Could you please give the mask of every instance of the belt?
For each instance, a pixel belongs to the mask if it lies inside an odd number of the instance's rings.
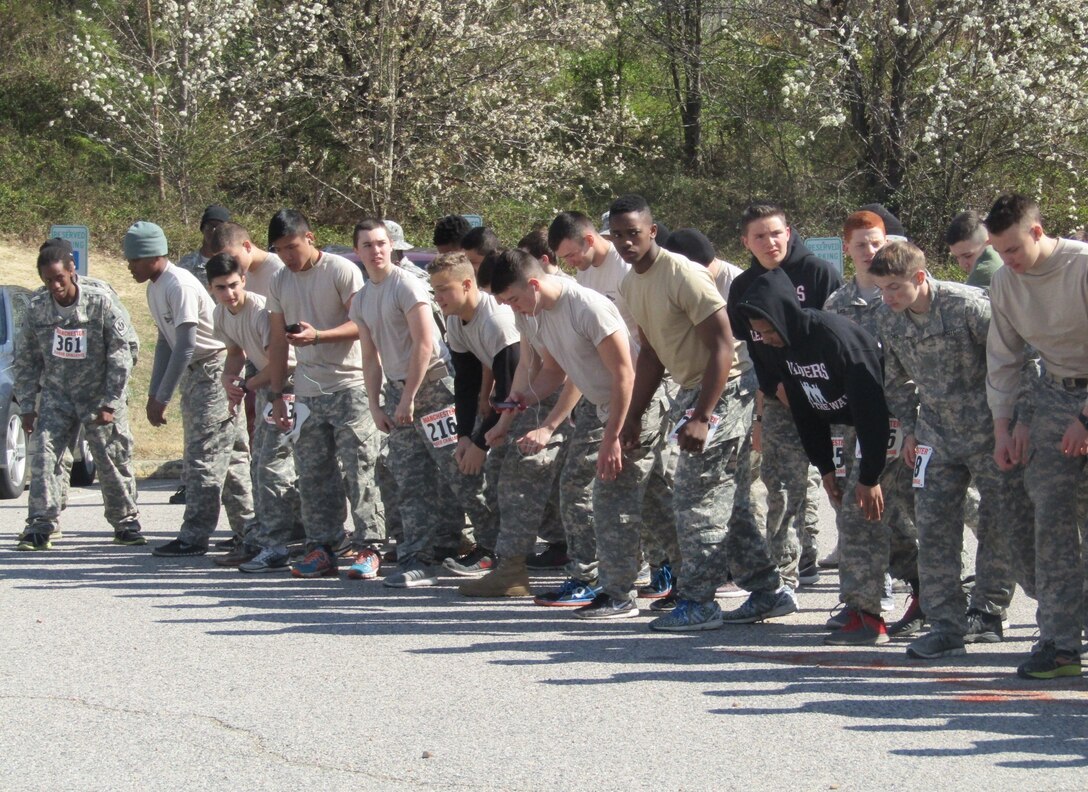
[[[191,360],[187,367],[189,369],[195,369],[202,366],[206,363],[214,360],[221,356],[225,357],[226,351],[225,349],[212,353],[198,360]]]
[[[422,384],[432,383],[440,380],[448,376],[448,369],[444,363],[427,371],[423,377]],[[407,381],[404,380],[397,380],[396,383],[403,387]]]
[[[1048,380],[1054,384],[1066,390],[1075,391],[1088,389],[1088,377],[1059,377],[1049,373],[1044,374]]]

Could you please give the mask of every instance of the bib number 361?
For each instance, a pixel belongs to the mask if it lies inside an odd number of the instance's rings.
[[[81,328],[75,329],[58,328],[55,328],[52,350],[53,356],[64,359],[86,359],[87,355],[85,329]]]
[[[454,406],[450,406],[441,410],[422,416],[420,420],[428,440],[437,449],[457,443],[457,426]]]

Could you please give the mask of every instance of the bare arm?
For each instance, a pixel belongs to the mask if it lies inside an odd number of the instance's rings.
[[[428,305],[417,303],[405,314],[412,342],[408,369],[400,401],[396,408],[395,421],[399,424],[411,424],[414,419],[414,400],[421,386],[433,353],[434,345],[432,329],[433,318]]]

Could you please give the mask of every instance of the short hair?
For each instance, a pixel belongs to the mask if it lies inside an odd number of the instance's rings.
[[[879,277],[891,277],[904,278],[909,277],[915,273],[926,269],[926,262],[924,254],[920,249],[912,243],[904,241],[893,241],[886,244],[876,253],[869,269],[871,275]]]
[[[980,215],[975,210],[966,210],[954,216],[946,230],[944,237],[946,245],[951,246],[965,241],[982,242],[986,240],[988,233]]]
[[[221,251],[229,247],[235,246],[251,240],[249,233],[244,227],[237,223],[228,221],[222,223],[212,231],[211,240],[214,249]]]
[[[495,254],[491,257],[490,288],[493,294],[500,294],[516,284],[521,285],[527,284],[529,279],[542,277],[545,273],[539,261],[529,253],[521,249],[513,248]]]
[[[284,238],[292,236],[301,236],[311,231],[311,227],[308,220],[304,214],[298,210],[285,208],[278,211],[272,218],[269,224],[268,235],[268,247],[274,247],[276,242]]]
[[[546,236],[547,246],[553,250],[558,249],[563,241],[582,239],[588,232],[596,233],[596,228],[590,218],[581,212],[565,211],[558,214],[549,225]],[[519,243],[518,247],[524,247]]]
[[[471,228],[461,239],[460,245],[463,250],[470,250],[484,256],[500,248],[501,242],[493,230],[485,226]]]
[[[613,201],[609,208],[609,224],[611,225],[615,217],[625,214],[634,213],[645,213],[650,216],[651,221],[653,219],[649,204],[641,195],[631,193],[620,196]]]
[[[435,225],[433,235],[433,243],[436,247],[451,244],[460,245],[462,239],[471,228],[469,221],[461,215],[446,215],[438,220]]]
[[[788,225],[785,209],[777,204],[766,202],[750,204],[744,211],[741,216],[740,224],[741,234],[745,235],[750,224],[758,220],[775,217],[781,218],[784,224]]]
[[[75,265],[72,246],[70,242],[58,237],[47,240],[40,246],[37,261],[37,269],[40,275],[41,269],[59,262],[64,264],[66,269],[73,269]]]
[[[667,236],[660,244],[664,249],[681,255],[703,266],[708,266],[717,257],[713,244],[700,230],[690,228],[676,230]]]
[[[477,284],[480,288],[490,290],[491,286],[492,274],[495,262],[506,249],[500,249],[485,256],[481,262],[480,266],[475,273],[475,277]]]
[[[848,215],[844,221],[843,228],[843,238],[845,242],[849,243],[852,232],[858,230],[863,230],[878,229],[882,234],[886,232],[886,227],[882,218],[876,213],[866,210],[861,210]]]
[[[462,250],[438,255],[427,267],[427,272],[431,275],[447,274],[458,280],[471,279],[475,280],[475,273],[471,262]]]
[[[540,261],[546,256],[551,263],[556,263],[556,255],[554,251],[555,246],[550,243],[549,230],[544,227],[538,227],[521,238],[517,243],[517,247],[528,252]]]
[[[1000,234],[1015,225],[1020,225],[1026,222],[1042,224],[1042,217],[1038,204],[1030,198],[1021,194],[1009,194],[999,197],[992,207],[985,220],[985,224],[990,234]]]
[[[374,218],[365,218],[354,226],[352,239],[353,247],[357,247],[359,234],[363,232],[373,231],[380,229],[389,237],[389,233],[387,228],[382,220]]]
[[[216,278],[234,274],[242,274],[239,260],[233,255],[224,252],[220,252],[210,258],[205,265],[205,271],[207,279],[209,283]]]

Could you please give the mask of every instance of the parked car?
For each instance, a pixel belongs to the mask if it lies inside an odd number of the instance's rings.
[[[0,457],[0,499],[17,498],[22,494],[29,480],[29,453],[27,435],[23,430],[20,412],[14,398],[14,362],[19,336],[32,292],[26,288],[15,286],[0,286],[0,425],[4,432],[3,453]],[[85,486],[94,482],[96,471],[82,428],[71,446],[73,461],[70,482],[77,486]]]

